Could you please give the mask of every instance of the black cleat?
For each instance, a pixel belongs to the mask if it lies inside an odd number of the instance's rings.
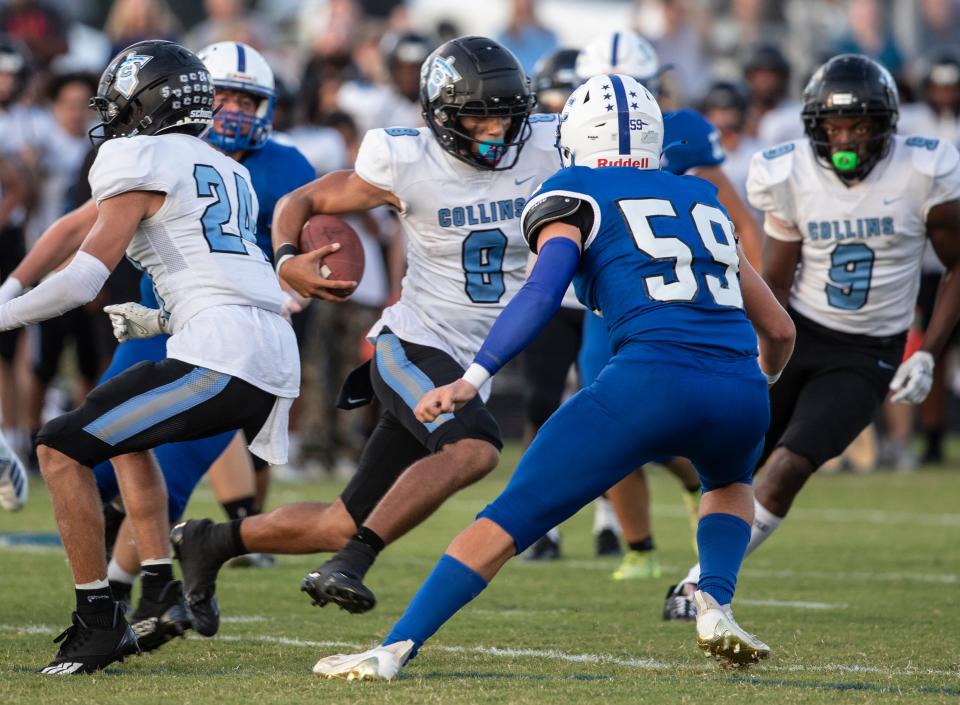
[[[618,536],[614,531],[608,528],[604,528],[595,536],[595,552],[597,557],[611,557],[621,556],[623,553]]]
[[[185,597],[193,618],[193,627],[200,635],[208,637],[214,636],[219,628],[220,618],[219,607],[215,594],[217,574],[222,564],[219,560],[211,558],[206,548],[204,539],[206,534],[213,525],[211,519],[189,520],[176,525],[171,532],[171,539],[176,557],[180,563],[183,576],[183,588]]]
[[[313,599],[313,604],[322,607],[329,603],[335,603],[348,612],[357,614],[367,612],[376,606],[376,596],[362,583],[362,578],[354,573],[340,561],[332,559],[306,575],[301,584],[301,591],[306,593]]]
[[[192,618],[190,610],[184,597],[180,581],[173,580],[165,586],[157,602],[143,596],[131,617],[132,629],[136,635],[142,651],[147,652],[154,650],[176,637],[183,637],[188,629],[192,628]]]
[[[695,621],[697,617],[697,609],[693,596],[696,590],[696,585],[689,583],[679,583],[668,588],[662,611],[662,620],[667,621]]]
[[[561,554],[559,541],[555,541],[548,535],[544,535],[530,546],[524,554],[524,559],[528,561],[535,561],[556,560],[561,558]]]
[[[72,624],[53,641],[61,644],[55,658],[40,672],[47,675],[72,675],[93,673],[115,662],[122,661],[126,656],[140,653],[140,649],[134,632],[125,620],[120,607],[116,605],[113,620],[113,626],[108,628],[95,628],[88,626],[77,612],[72,613]]]

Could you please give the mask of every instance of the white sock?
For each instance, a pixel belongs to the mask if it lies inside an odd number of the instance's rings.
[[[104,579],[98,580],[87,583],[81,584],[75,584],[75,588],[78,590],[96,590],[105,588],[109,587],[108,579]]]
[[[593,534],[598,534],[605,529],[609,529],[615,532],[618,536],[623,534],[611,502],[603,497],[599,497],[594,501],[595,510],[593,530]]]
[[[119,565],[114,557],[111,557],[107,572],[107,577],[108,581],[124,583],[133,586],[137,576],[126,571]]]
[[[751,536],[746,551],[746,556],[751,553],[772,534],[775,530],[783,521],[783,517],[778,517],[764,507],[755,498],[754,503],[755,515],[751,530]]]
[[[698,563],[692,566],[687,575],[681,582],[680,584],[690,583],[695,585],[698,584],[700,577],[700,564]]]
[[[172,558],[162,558],[160,559],[150,559],[141,561],[141,566],[166,565],[172,565]]]
[[[546,535],[549,539],[555,543],[559,543],[560,537],[560,533],[558,528],[554,527],[548,531]]]

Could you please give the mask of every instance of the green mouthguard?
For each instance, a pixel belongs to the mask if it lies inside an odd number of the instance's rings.
[[[831,159],[834,166],[838,171],[843,172],[851,171],[857,167],[859,162],[859,158],[857,152],[846,150],[841,150],[832,154]]]

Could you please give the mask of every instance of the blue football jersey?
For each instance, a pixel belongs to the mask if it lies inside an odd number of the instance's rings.
[[[663,113],[664,124],[663,155],[661,159],[661,168],[674,174],[684,174],[695,167],[714,166],[722,164],[726,158],[719,140],[719,131],[699,113],[693,110],[685,108],[677,111]]]
[[[264,146],[259,149],[248,152],[241,161],[250,173],[252,184],[259,203],[259,211],[256,233],[257,243],[269,261],[273,263],[273,250],[271,238],[271,226],[273,215],[277,202],[285,195],[316,178],[314,170],[302,153],[294,147],[282,145],[270,139]],[[156,298],[151,279],[143,273],[140,286],[142,305],[152,308],[159,308],[160,304]]]
[[[250,173],[252,184],[259,203],[259,211],[256,234],[257,242],[269,260],[273,263],[273,251],[271,239],[271,225],[276,204],[285,195],[315,179],[316,174],[313,168],[301,152],[294,147],[282,145],[270,139],[261,149],[249,151],[241,161]]]
[[[611,348],[615,350],[628,340],[676,345],[697,352],[729,357],[757,356],[757,338],[744,312],[739,283],[739,263],[733,226],[711,183],[692,176],[679,176],[666,172],[620,167],[598,168],[575,167],[563,169],[546,181],[531,199],[531,203],[552,192],[579,198],[589,204],[594,214],[593,230],[585,237],[583,254],[573,281],[578,299],[586,306],[601,313],[609,331]]]

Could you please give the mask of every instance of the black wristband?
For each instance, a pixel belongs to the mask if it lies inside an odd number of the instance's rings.
[[[297,256],[301,253],[298,247],[291,243],[284,243],[277,248],[274,253],[274,260],[278,261],[286,255]]]

